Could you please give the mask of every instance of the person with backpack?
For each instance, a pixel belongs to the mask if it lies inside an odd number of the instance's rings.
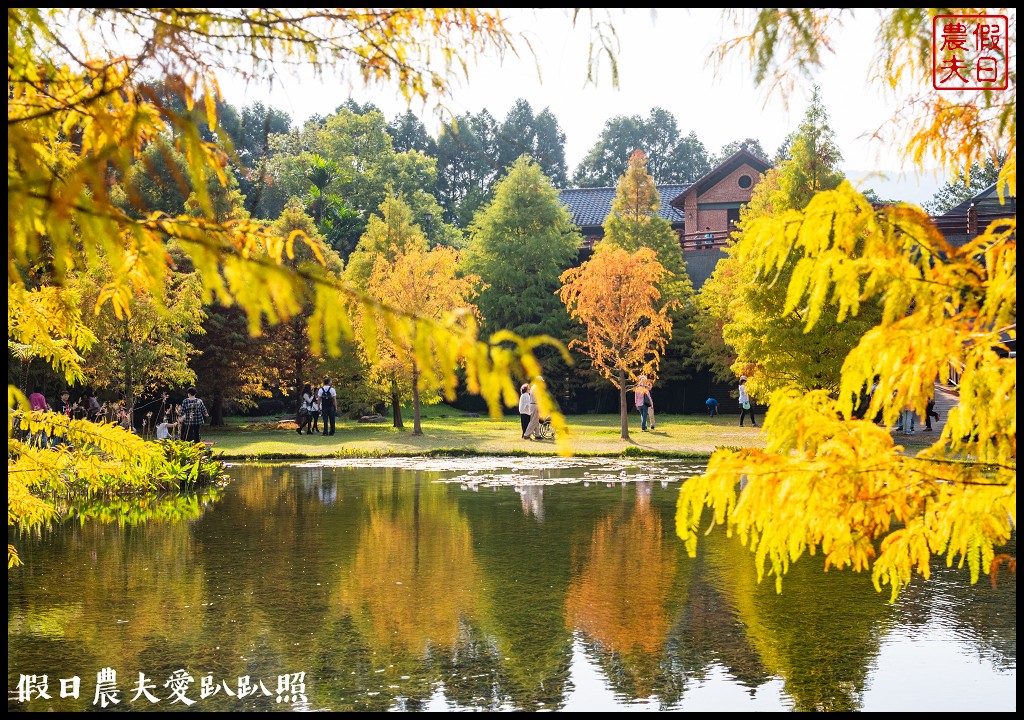
[[[333,436],[335,433],[335,424],[337,404],[336,397],[336,390],[331,386],[329,378],[325,377],[323,381],[323,385],[318,391],[317,396],[320,402],[320,410],[323,420],[323,436]]]

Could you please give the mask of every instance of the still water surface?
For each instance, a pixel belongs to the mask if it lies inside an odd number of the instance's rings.
[[[719,529],[703,539],[696,558],[688,558],[673,529],[679,483],[704,468],[676,461],[471,458],[371,460],[266,466],[235,465],[228,487],[164,507],[123,512],[131,523],[110,523],[110,510],[92,510],[41,532],[11,534],[26,565],[8,573],[8,710],[116,710],[333,710],[1016,711],[1015,578],[971,586],[965,571],[940,567],[929,582],[916,581],[893,605],[863,574],[824,572],[818,558],[804,558],[791,569],[778,596],[770,578],[759,585],[750,552]],[[24,702],[25,676],[34,676],[34,690]],[[105,667],[117,674],[97,682]]]

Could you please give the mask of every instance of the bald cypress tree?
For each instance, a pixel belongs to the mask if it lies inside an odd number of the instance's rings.
[[[694,291],[683,261],[679,238],[667,219],[660,215],[661,199],[653,178],[647,170],[647,158],[642,150],[635,150],[631,157],[626,171],[619,180],[610,212],[604,223],[604,236],[594,251],[617,247],[632,253],[643,247],[652,249],[666,272],[658,287],[664,302],[675,302],[675,308],[670,313],[672,324],[672,335],[662,363],[660,380],[664,382],[688,379],[690,375],[693,334],[691,327],[694,309]]]

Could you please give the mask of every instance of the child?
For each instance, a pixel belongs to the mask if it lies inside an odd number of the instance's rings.
[[[170,417],[166,417],[156,426],[156,440],[165,440],[172,439],[172,431],[176,430],[178,426],[178,422],[170,422]]]
[[[706,401],[706,405],[709,417],[715,416],[719,414],[719,405],[718,400],[712,397],[708,397]]]

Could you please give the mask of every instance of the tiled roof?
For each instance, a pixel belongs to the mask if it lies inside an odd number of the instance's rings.
[[[999,198],[996,189],[996,184],[993,183],[977,194],[947,211],[943,215],[944,217],[955,216],[966,216],[970,207],[972,204],[979,205],[987,204],[998,207],[999,205]]]
[[[992,184],[971,198],[962,202],[941,215],[932,216],[932,220],[948,242],[955,246],[961,246],[985,230],[993,221],[1015,217],[1016,213],[1016,196],[1007,196],[1002,203],[996,191],[996,184]],[[969,212],[973,204],[975,212],[973,220],[969,218]]]
[[[609,186],[601,188],[573,188],[560,190],[560,199],[568,208],[573,217],[573,221],[578,227],[601,226],[609,213],[617,189]],[[682,211],[670,205],[670,202],[689,188],[689,184],[656,185],[661,198],[660,216],[674,224],[683,222],[684,216]]]

